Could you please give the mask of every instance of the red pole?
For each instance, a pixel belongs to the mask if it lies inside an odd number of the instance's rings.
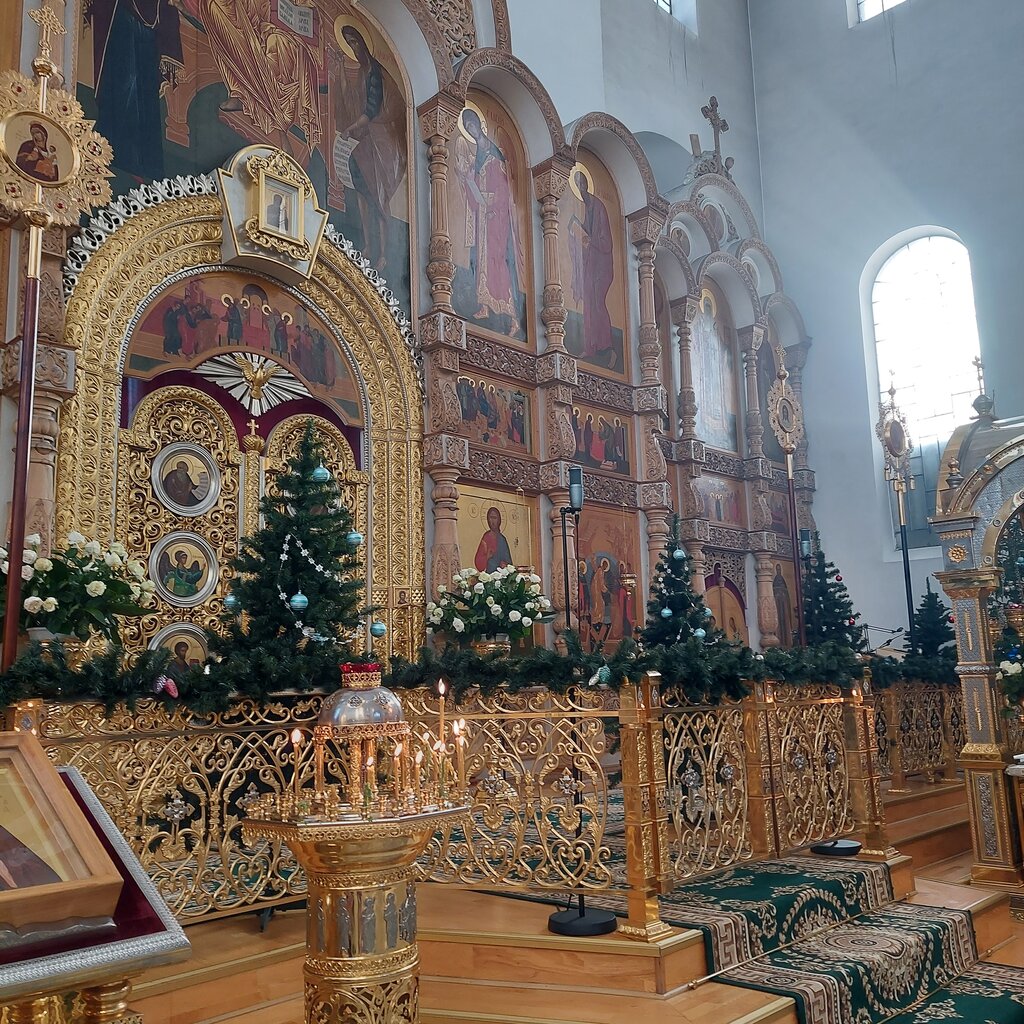
[[[38,331],[38,308],[40,288],[42,226],[30,224],[28,228],[29,253],[24,295],[20,360],[19,400],[9,539],[6,597],[0,670],[7,671],[16,658],[21,606],[21,567],[26,528],[27,494]]]

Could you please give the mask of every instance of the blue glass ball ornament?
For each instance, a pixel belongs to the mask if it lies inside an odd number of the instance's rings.
[[[660,612],[661,617],[667,619],[672,616],[672,610],[668,607],[663,607]]]
[[[331,475],[328,469],[321,463],[321,464],[314,468],[310,474],[310,478],[313,482],[322,484],[330,480]]]
[[[234,593],[228,593],[224,599],[224,608],[230,612],[235,613],[241,610],[242,604],[240,598]]]
[[[349,546],[353,549],[360,547],[364,541],[364,535],[360,532],[356,530],[351,530],[346,536],[346,540]]]
[[[697,627],[694,631],[694,636],[698,639],[704,639],[707,635],[705,629]]]
[[[705,618],[708,619],[713,616],[712,608],[705,606],[703,613]]]
[[[292,611],[297,612],[301,612],[306,610],[309,604],[309,599],[300,591],[290,598],[288,604]]]
[[[1017,566],[1024,567],[1024,555],[1017,557],[1016,562]]]
[[[378,639],[384,637],[387,632],[387,626],[383,621],[375,620],[370,624],[369,631],[372,636]]]
[[[680,561],[685,558],[685,551],[681,548],[676,548],[672,554],[673,559]]]
[[[599,682],[603,684],[609,683],[611,679],[611,670],[608,665],[604,665],[599,668],[597,675]]]

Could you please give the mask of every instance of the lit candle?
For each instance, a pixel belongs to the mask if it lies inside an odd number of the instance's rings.
[[[424,755],[422,750],[418,750],[415,757],[414,776],[414,790],[417,804],[421,797],[421,767]]]
[[[400,743],[396,745],[393,757],[393,776],[394,796],[397,802],[401,800],[402,783],[401,774],[401,757],[404,746]]]
[[[296,810],[299,798],[300,788],[300,754],[302,739],[302,733],[300,729],[296,728],[291,732],[291,739],[293,747],[294,764],[293,775],[294,798],[296,803]]]
[[[445,740],[445,700],[446,684],[442,677],[438,682],[439,704],[439,739],[443,746]]]
[[[315,742],[315,770],[316,774],[315,783],[316,793],[321,796],[325,791],[324,763],[325,755],[325,745],[322,740],[319,742]]]
[[[445,744],[439,739],[433,748],[437,759],[437,769],[440,793],[443,798],[446,787],[446,751]]]
[[[457,772],[458,784],[460,792],[464,792],[466,788],[465,768],[464,757],[464,747],[465,739],[464,732],[465,724],[464,720],[454,721],[452,726],[455,748],[457,764]]]

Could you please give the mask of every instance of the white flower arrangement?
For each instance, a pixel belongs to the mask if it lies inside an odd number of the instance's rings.
[[[512,639],[520,639],[530,635],[534,623],[552,610],[551,601],[541,593],[540,577],[535,574],[522,573],[514,567],[505,567],[492,572],[479,572],[474,569],[463,569],[454,576],[450,586],[438,586],[438,601],[426,603],[427,633],[442,632],[455,634],[461,642],[494,637],[505,633]]]
[[[153,581],[147,579],[144,561],[130,557],[123,544],[115,542],[106,548],[97,540],[90,540],[77,531],[71,531],[63,550],[41,555],[42,540],[37,533],[26,538],[19,573],[22,579],[20,628],[42,626],[59,635],[75,635],[84,640],[94,631],[113,641],[118,640],[118,617],[140,615],[155,604]],[[3,560],[0,567],[3,576],[12,571],[6,550],[0,550]],[[6,579],[0,586],[0,614],[6,598]]]

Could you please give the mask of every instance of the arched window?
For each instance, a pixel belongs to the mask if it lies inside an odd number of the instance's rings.
[[[931,234],[911,240],[894,251],[880,267],[873,280],[870,296],[878,374],[878,396],[884,398],[892,382],[896,389],[896,402],[906,416],[915,449],[911,462],[916,488],[910,495],[908,529],[911,546],[927,546],[936,543],[926,520],[934,509],[938,467],[942,449],[955,427],[972,416],[971,402],[977,394],[975,361],[980,353],[970,261],[967,249],[959,239],[949,234]]]
[[[883,13],[904,2],[904,0],[857,0],[857,6],[858,20],[862,22],[866,21]]]

